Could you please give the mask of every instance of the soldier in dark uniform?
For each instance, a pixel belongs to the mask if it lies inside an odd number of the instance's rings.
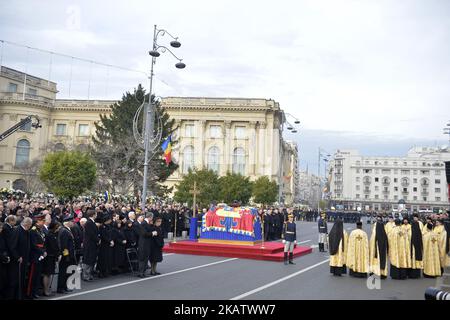
[[[325,252],[325,250],[324,245],[327,240],[326,238],[328,233],[327,228],[326,216],[325,213],[322,213],[320,218],[318,222],[319,240],[318,239],[319,251],[321,252]]]
[[[175,219],[177,225],[176,226],[176,236],[180,237],[184,228],[185,222],[185,218],[184,214],[177,209],[174,209]]]
[[[73,221],[74,217],[72,213],[69,215],[64,217],[63,222],[63,226],[60,230],[58,234],[58,240],[60,249],[61,259],[59,263],[58,281],[57,288],[57,293],[62,293],[71,292],[72,290],[67,288],[67,280],[69,276],[67,273],[67,268],[71,265],[76,264],[75,248],[74,237],[70,229],[73,225]]]
[[[288,253],[289,255],[289,264],[295,264],[293,261],[293,252],[296,242],[297,244],[296,233],[296,225],[292,218],[294,218],[292,214],[288,214],[288,221],[286,222],[283,234],[284,254],[284,264],[287,265],[288,263]]]
[[[43,261],[47,254],[45,246],[45,235],[43,231],[45,220],[45,214],[39,214],[34,217],[35,219],[35,225],[31,228],[30,233],[30,266],[28,276],[27,291],[26,295],[28,299],[35,299],[39,298],[38,291],[40,285],[42,273]]]
[[[87,212],[87,219],[86,223],[84,227],[83,248],[83,280],[88,281],[92,281],[93,277],[92,273],[97,259],[99,241],[100,241],[98,228],[95,222],[96,214],[95,210],[89,209]]]

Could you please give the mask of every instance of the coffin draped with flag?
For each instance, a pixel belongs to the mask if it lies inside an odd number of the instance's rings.
[[[261,224],[257,209],[250,207],[234,207],[224,206],[222,207],[212,207],[202,218],[202,224],[199,242],[232,244],[245,245],[253,245],[262,240]]]

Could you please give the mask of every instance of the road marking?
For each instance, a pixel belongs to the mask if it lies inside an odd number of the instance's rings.
[[[306,240],[304,241],[299,242],[296,244],[301,244],[306,243],[312,241],[310,240]]]
[[[320,247],[316,244],[309,246],[312,248],[316,248]]]
[[[176,253],[166,253],[168,254],[163,254],[164,258],[166,256],[174,255]]]
[[[318,263],[306,268],[294,273],[282,278],[250,291],[235,297],[234,297],[229,300],[239,300],[253,294],[263,290],[280,283],[296,276],[312,269],[329,261],[331,259],[327,259]]]
[[[176,271],[164,274],[146,278],[135,280],[117,284],[99,288],[86,291],[68,295],[55,298],[49,300],[62,300],[77,296],[83,295],[91,293],[105,290],[123,286],[136,283],[155,279],[176,274],[185,272],[202,268],[223,263],[236,260],[239,258],[231,258],[229,259],[222,260],[215,262],[206,264],[189,268]]]

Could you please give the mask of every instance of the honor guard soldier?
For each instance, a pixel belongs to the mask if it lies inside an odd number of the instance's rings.
[[[318,243],[320,252],[325,252],[325,250],[324,245],[327,239],[327,235],[328,233],[327,228],[326,215],[324,211],[323,213],[322,211],[321,216],[318,222],[319,238]]]
[[[283,233],[284,255],[284,264],[287,265],[288,263],[288,253],[289,255],[289,264],[295,264],[293,261],[293,252],[296,242],[297,244],[296,235],[296,225],[294,221],[294,216],[291,214],[288,215],[288,220],[285,224],[284,232]]]
[[[28,299],[35,299],[39,298],[38,291],[41,279],[43,263],[43,261],[47,254],[44,246],[45,240],[45,236],[43,231],[45,220],[45,214],[39,214],[34,217],[35,222],[34,226],[30,229],[30,243],[31,241],[30,262],[31,262],[29,271],[28,278],[27,290],[26,295]]]

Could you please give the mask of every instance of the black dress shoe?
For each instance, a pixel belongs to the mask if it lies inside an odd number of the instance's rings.
[[[62,294],[66,294],[66,290],[65,292],[64,289],[59,289],[58,288],[57,293]]]
[[[37,299],[41,297],[40,296],[36,294],[33,294],[32,297],[33,299]]]
[[[63,290],[67,293],[73,292],[73,290],[71,289],[65,289]]]
[[[161,273],[157,272],[155,272],[154,275],[161,275]]]
[[[48,294],[44,293],[43,296],[47,297],[51,297],[55,295],[52,293]]]

